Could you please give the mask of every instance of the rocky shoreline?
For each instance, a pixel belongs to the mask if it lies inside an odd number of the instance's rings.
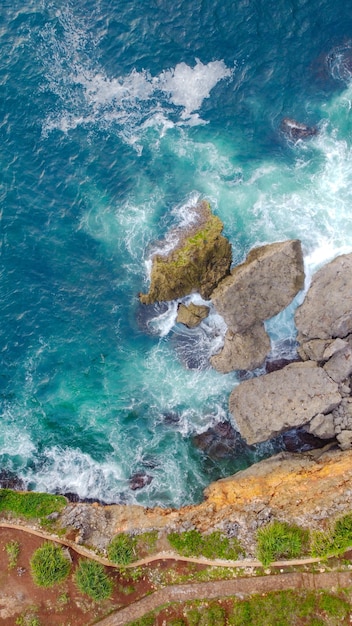
[[[191,230],[184,234],[178,232],[176,247],[162,258],[158,253],[150,293],[140,298],[144,303],[166,298],[172,284],[172,296],[179,299],[199,289],[199,285],[226,322],[228,328],[223,349],[211,359],[212,365],[222,372],[262,367],[260,373],[239,383],[230,395],[229,407],[243,441],[250,445],[299,429],[314,439],[321,448],[298,454],[283,452],[224,479],[212,483],[205,491],[203,503],[178,510],[156,508],[150,509],[135,505],[104,505],[97,503],[70,502],[56,520],[76,543],[89,545],[103,552],[115,533],[126,532],[138,533],[153,529],[166,532],[196,528],[203,532],[216,529],[240,539],[248,555],[254,554],[256,529],[272,519],[288,520],[310,528],[322,528],[333,518],[352,509],[352,263],[352,254],[342,255],[326,265],[315,274],[304,300],[295,315],[298,355],[294,362],[284,358],[266,374],[263,365],[270,352],[270,339],[265,331],[264,322],[287,306],[304,286],[303,258],[300,241],[294,240],[271,244],[252,250],[244,262],[230,271],[229,247],[221,234],[222,225],[218,217],[214,222],[208,203],[202,203]],[[236,433],[230,424],[214,429],[216,445],[234,451],[237,445]],[[179,323],[184,323],[191,328],[207,316],[210,308],[193,306],[188,313],[181,301]],[[173,278],[166,281],[168,292],[162,292],[169,261]],[[134,484],[136,489],[145,487],[145,476],[140,476]],[[226,261],[218,256],[220,242],[227,252]],[[211,435],[198,445],[212,445]],[[207,259],[202,268],[200,258]],[[174,292],[179,284],[181,293]],[[210,254],[215,246],[216,255]]]

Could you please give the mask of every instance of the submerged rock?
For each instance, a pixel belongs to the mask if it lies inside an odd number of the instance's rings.
[[[245,445],[238,431],[237,432],[229,422],[220,422],[203,433],[195,435],[192,440],[194,445],[199,449],[205,452],[210,458],[214,460],[233,456],[236,453],[243,451]]]
[[[231,412],[235,419],[241,434],[249,445],[267,440],[286,430],[306,424],[315,416],[322,413],[327,414],[339,405],[342,399],[336,383],[332,381],[322,368],[316,366],[311,362],[291,364],[279,371],[268,374],[243,382],[232,391],[229,404]]]
[[[190,305],[179,304],[176,322],[181,323],[185,325],[189,328],[193,328],[199,325],[203,319],[207,317],[209,313],[209,307],[202,305],[197,305],[193,303],[188,304]]]
[[[281,125],[281,131],[290,139],[294,141],[298,141],[300,139],[304,139],[309,137],[314,136],[318,133],[318,129],[299,122],[294,119],[286,117],[282,120]]]
[[[270,351],[270,339],[264,328],[264,324],[257,324],[244,333],[233,333],[230,329],[226,332],[224,345],[221,352],[211,357],[210,361],[212,366],[218,371],[222,373],[227,373],[234,370],[253,370],[261,365]]]
[[[223,229],[223,225],[220,219],[212,214],[209,203],[204,201],[192,210],[196,214],[193,224],[186,229],[175,230],[173,234],[177,242],[171,251],[165,254],[156,254],[152,259],[151,282],[148,294],[140,294],[140,301],[144,304],[150,304],[157,301],[167,301],[177,299],[198,291],[204,299],[208,299],[212,291],[229,272],[232,258],[232,252],[230,243],[221,233]]]
[[[212,300],[218,313],[223,317],[227,325],[233,333],[242,333],[257,324],[272,317],[288,306],[297,293],[304,287],[304,271],[302,250],[300,240],[290,240],[259,247],[251,250],[244,262],[232,270],[231,275],[224,279],[214,291],[212,295]]]
[[[131,490],[138,490],[143,488],[151,483],[153,479],[153,477],[149,475],[144,472],[135,472],[131,477],[129,481],[129,485]]]

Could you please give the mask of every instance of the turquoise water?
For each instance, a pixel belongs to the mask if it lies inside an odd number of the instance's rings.
[[[176,303],[145,312],[138,302],[138,292],[147,290],[151,246],[174,225],[187,221],[188,209],[204,196],[209,199],[233,246],[235,263],[241,261],[252,246],[296,236],[302,240],[308,277],[324,262],[352,248],[352,164],[351,141],[352,14],[346,2],[316,1],[181,1],[171,5],[163,0],[114,2],[110,0],[67,2],[39,0],[3,2],[0,9],[1,309],[1,377],[0,468],[15,472],[29,488],[73,493],[110,502],[137,502],[147,505],[177,506],[200,500],[203,488],[214,478],[235,471],[269,451],[264,448],[239,453],[231,459],[211,461],[192,444],[192,436],[229,417],[227,406],[228,395],[237,381],[235,374],[221,375],[209,368],[208,357],[219,348],[225,328],[215,313],[193,333],[175,324]],[[292,315],[299,298],[288,310],[269,322],[274,354],[282,355],[295,336]],[[289,143],[278,130],[285,115],[319,127],[319,134],[307,142]],[[130,475],[143,471],[153,478],[149,485],[138,491],[130,490]]]

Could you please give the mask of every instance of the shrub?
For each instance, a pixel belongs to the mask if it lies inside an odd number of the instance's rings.
[[[8,558],[8,565],[9,569],[13,569],[17,565],[17,561],[19,553],[20,547],[19,543],[16,541],[11,541],[7,543],[6,542],[5,548]]]
[[[309,532],[294,525],[290,525],[285,522],[275,521],[258,530],[257,535],[257,553],[258,559],[262,562],[264,566],[268,566],[273,561],[280,558],[295,558],[302,554],[303,549],[305,548],[308,541]]]
[[[126,534],[122,533],[115,536],[108,546],[108,556],[111,561],[116,564],[121,565],[126,565],[132,562],[135,557],[136,539]]]
[[[86,560],[80,560],[74,576],[75,582],[79,590],[87,595],[95,601],[100,601],[111,597],[113,589],[113,582],[105,572],[104,566],[94,561]]]
[[[35,551],[30,561],[31,573],[35,584],[41,587],[49,587],[64,580],[68,576],[70,569],[70,562],[62,548],[52,543],[47,542]]]

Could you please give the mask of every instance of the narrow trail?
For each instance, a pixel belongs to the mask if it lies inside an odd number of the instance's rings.
[[[209,559],[202,557],[185,557],[171,551],[163,551],[141,559],[134,561],[130,564],[124,565],[124,569],[142,566],[156,561],[167,560],[189,562],[209,566],[240,568],[262,568],[263,566],[261,562],[255,559],[230,560],[218,559]],[[37,536],[47,540],[55,542],[70,548],[80,555],[87,557],[109,567],[118,568],[118,565],[114,564],[106,558],[96,554],[95,552],[77,544],[74,542],[46,532],[42,530],[33,528],[19,524],[8,522],[0,522],[0,528],[6,528],[23,531]],[[320,562],[320,558],[309,557],[309,558],[276,561],[271,563],[270,567],[296,566]]]
[[[310,590],[326,588],[330,589],[352,586],[352,572],[340,572],[309,573],[303,572],[281,573],[272,575],[244,577],[228,580],[224,580],[168,586],[136,601],[132,604],[95,623],[101,626],[123,626],[134,620],[138,619],[147,613],[155,610],[162,605],[172,602],[182,602],[199,599],[212,599],[237,595],[239,598],[249,595],[287,589],[306,589]],[[211,566],[217,566],[239,568],[263,568],[262,564],[257,560],[246,559],[235,561],[189,557],[184,557],[172,552],[162,552],[134,562],[124,567],[131,568],[144,565],[160,560],[167,560],[189,562]],[[106,566],[116,568],[109,560],[76,543],[41,530],[15,523],[1,521],[0,527],[25,532],[70,548],[81,555],[94,560]],[[311,564],[319,562],[320,558],[304,558],[282,561],[278,561],[271,563],[270,567],[280,568],[290,566]]]

